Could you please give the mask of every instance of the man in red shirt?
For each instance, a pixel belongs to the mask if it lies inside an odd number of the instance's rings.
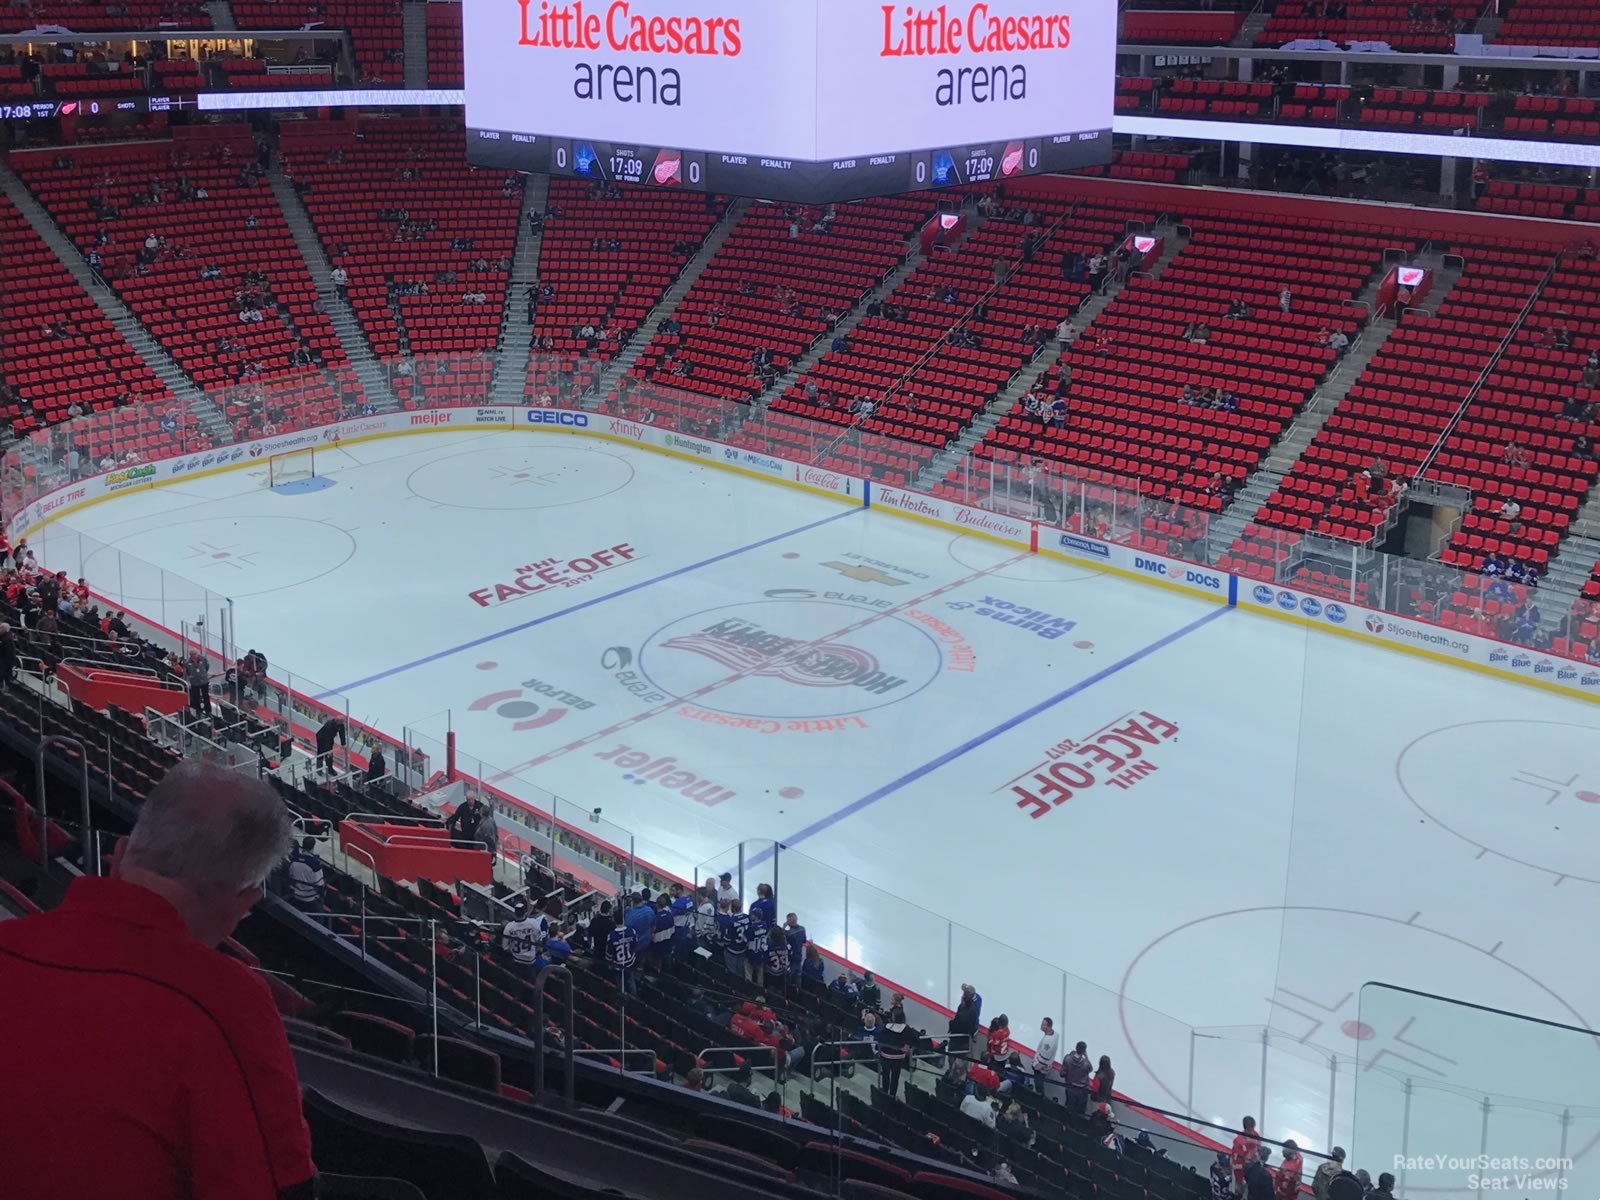
[[[1294,1141],[1290,1139],[1282,1143],[1283,1159],[1277,1171],[1274,1188],[1275,1200],[1297,1200],[1302,1180],[1303,1160]]]
[[[153,788],[110,878],[77,878],[61,904],[48,914],[0,923],[0,1027],[9,1030],[0,1098],[0,1195],[55,1200],[114,1195],[120,1200],[288,1200],[311,1196],[315,1171],[294,1066],[281,1020],[265,983],[242,964],[215,949],[260,897],[262,882],[288,852],[289,812],[266,784],[218,769],[184,764]]]
[[[1244,1175],[1246,1166],[1257,1157],[1260,1139],[1256,1129],[1255,1118],[1246,1115],[1242,1121],[1242,1131],[1233,1140],[1230,1152],[1230,1160],[1233,1177],[1233,1193],[1235,1197],[1243,1197],[1245,1188]]]

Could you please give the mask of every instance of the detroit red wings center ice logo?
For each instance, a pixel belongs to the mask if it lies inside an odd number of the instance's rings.
[[[878,658],[865,649],[835,641],[803,642],[767,632],[751,621],[730,619],[715,623],[698,632],[674,637],[662,642],[662,648],[696,653],[742,675],[778,679],[803,687],[865,686],[886,683],[892,689],[905,681],[883,676]]]

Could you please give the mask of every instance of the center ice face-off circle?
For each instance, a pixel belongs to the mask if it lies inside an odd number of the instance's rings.
[[[937,642],[915,625],[875,610],[844,603],[816,600],[773,600],[730,605],[679,618],[647,637],[639,653],[639,671],[656,689],[702,708],[731,715],[783,719],[814,719],[855,715],[894,704],[918,693],[936,678],[944,664]]]
[[[634,467],[622,457],[589,447],[573,445],[541,445],[524,442],[501,449],[476,448],[466,453],[435,459],[413,470],[407,480],[408,489],[419,498],[450,507],[486,511],[512,511],[561,507],[598,499],[626,487],[634,478]],[[471,456],[471,468],[464,470],[460,459]]]

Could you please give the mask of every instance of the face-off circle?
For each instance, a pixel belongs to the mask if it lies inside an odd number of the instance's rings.
[[[1600,818],[1600,729],[1560,722],[1528,720],[1488,720],[1443,727],[1418,737],[1399,754],[1395,768],[1397,783],[1406,796],[1431,821],[1485,853],[1565,879],[1600,882],[1600,869],[1592,853]]]
[[[943,655],[936,641],[919,626],[873,609],[840,602],[804,599],[786,599],[743,603],[706,610],[671,622],[645,639],[638,656],[640,674],[656,689],[701,708],[730,715],[777,719],[820,719],[860,714],[908,699],[930,684],[943,669]]]
[[[1154,939],[1127,966],[1118,995],[1119,1020],[1134,1057],[1175,1109],[1189,1105],[1183,1069],[1189,1044],[1173,1017],[1199,1027],[1203,1045],[1220,1038],[1220,1049],[1207,1051],[1212,1063],[1194,1069],[1192,1111],[1198,1116],[1234,1121],[1259,1105],[1261,1045],[1250,1033],[1267,1013],[1275,1035],[1268,1069],[1279,1097],[1274,1125],[1327,1132],[1327,1056],[1341,1055],[1341,1088],[1349,1086],[1350,1059],[1359,1059],[1355,1077],[1357,1103],[1382,1111],[1387,1101],[1403,1094],[1402,1080],[1411,1079],[1424,1094],[1500,1094],[1510,1087],[1518,1094],[1568,1099],[1584,1069],[1570,1062],[1519,1060],[1514,1081],[1482,1053],[1494,1021],[1446,1016],[1446,1005],[1399,991],[1363,996],[1363,984],[1370,979],[1432,995],[1475,998],[1500,1009],[1592,1029],[1585,1017],[1544,982],[1500,955],[1499,945],[1486,948],[1411,920],[1330,907],[1272,906],[1219,912],[1183,923]],[[1199,1006],[1166,1016],[1142,1006],[1176,994]],[[1574,1141],[1566,1153],[1575,1160],[1591,1152],[1600,1138],[1597,1133]],[[1241,1013],[1250,1018],[1233,1039],[1210,1027],[1237,1026]],[[1455,1191],[1453,1187],[1430,1187],[1408,1178],[1407,1191]],[[1586,1042],[1600,1056],[1600,1041],[1572,1036],[1573,1054]],[[1335,948],[1360,946],[1360,964]],[[1237,953],[1248,947],[1265,947],[1257,958]],[[1417,1121],[1431,1112],[1419,1105]],[[1600,1057],[1586,1070],[1600,1069]]]
[[[577,504],[604,497],[626,486],[634,477],[634,468],[625,458],[585,445],[546,444],[519,439],[517,445],[501,448],[478,447],[468,452],[437,458],[416,468],[407,478],[407,488],[419,498],[449,507],[487,511],[535,510]],[[464,472],[458,459],[471,457],[471,469]]]
[[[215,594],[241,598],[286,590],[307,584],[344,566],[356,554],[357,542],[350,533],[334,525],[308,517],[239,515],[170,522],[123,536],[90,552],[83,558],[82,573],[92,587],[117,597],[119,604],[189,600],[173,576],[199,584]],[[174,573],[163,581],[151,563],[162,562]],[[46,565],[50,565],[48,540],[45,545]],[[119,564],[119,552],[127,556]]]

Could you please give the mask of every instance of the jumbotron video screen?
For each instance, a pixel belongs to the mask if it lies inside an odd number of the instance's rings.
[[[1065,170],[1111,161],[1117,7],[1108,0],[993,0],[948,4],[875,4],[859,0],[476,0],[465,8],[466,108],[469,156],[475,164],[526,171],[809,202],[841,200]]]

